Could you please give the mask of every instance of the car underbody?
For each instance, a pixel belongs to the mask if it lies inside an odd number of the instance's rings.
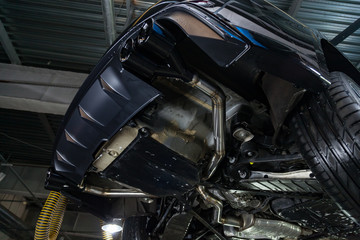
[[[335,143],[339,136],[326,134],[337,127],[331,125],[327,131],[321,124],[327,125],[328,114],[338,111],[337,104],[344,98],[336,100],[335,84],[342,80],[351,86],[358,86],[353,72],[339,73],[328,68],[324,51],[326,43],[313,32],[262,1],[250,1],[225,3],[219,2],[161,3],[152,8],[129,28],[108,51],[90,75],[70,107],[57,140],[53,165],[47,179],[46,188],[58,191],[107,222],[125,218],[124,236],[131,238],[139,229],[133,226],[142,226],[146,238],[163,239],[322,239],[330,236],[335,239],[356,239],[359,233],[356,198],[358,182],[350,170],[359,160],[354,149],[348,152],[351,164],[345,161],[346,146],[358,146],[357,131],[351,130],[350,137]],[[352,111],[343,118],[344,129],[348,130],[346,121],[350,115],[352,129],[358,125],[358,116]],[[354,204],[339,201],[339,192],[354,198]],[[355,105],[359,103],[356,96],[359,92],[353,87],[349,95]],[[344,181],[334,166],[350,174]],[[329,163],[328,151],[341,156]],[[338,192],[331,189],[330,183],[337,186]],[[258,9],[256,14],[248,9]],[[322,148],[322,141],[328,144]]]

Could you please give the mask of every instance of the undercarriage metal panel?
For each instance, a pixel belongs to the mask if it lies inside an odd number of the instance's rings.
[[[200,181],[198,169],[193,163],[152,138],[147,130],[144,128],[139,130],[139,135],[113,163],[103,171],[103,175],[109,178],[130,186],[140,189],[145,192],[157,196],[169,196],[180,195],[192,189]]]
[[[319,231],[326,229],[331,234],[335,235],[341,232],[346,232],[350,233],[349,229],[353,230],[354,226],[352,221],[334,204],[334,202],[329,199],[319,199],[321,200],[304,202],[282,210],[278,214],[283,218],[291,221],[295,221],[301,223],[302,225],[311,229],[315,229]]]
[[[316,179],[276,179],[264,178],[262,179],[251,179],[243,180],[238,184],[242,187],[249,190],[269,191],[272,192],[285,192],[308,193],[319,193],[323,192],[322,188]]]

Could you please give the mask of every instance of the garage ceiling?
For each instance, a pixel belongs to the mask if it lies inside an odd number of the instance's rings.
[[[88,73],[107,49],[106,36],[104,30],[104,20],[102,12],[101,0],[59,0],[55,1],[41,0],[32,0],[34,1],[20,0],[15,1],[9,0],[0,0],[0,18],[8,34],[23,65],[43,67],[57,69],[63,69]],[[125,1],[115,1],[114,6],[114,11],[117,35],[122,31],[126,23],[127,15],[126,5]],[[130,15],[132,19],[138,17],[142,12],[153,4],[153,1],[135,1],[134,8]],[[2,48],[0,51],[0,62],[10,62]]]
[[[85,72],[89,72],[107,48],[101,4],[101,0],[60,0],[56,1],[40,0],[29,1],[25,0],[0,0],[0,18],[8,34],[23,65],[25,65]],[[319,30],[330,40],[354,22],[360,17],[360,0],[342,0],[338,1],[328,0],[271,0],[271,2],[283,10],[290,13],[299,20],[311,27]],[[142,12],[153,4],[155,0],[148,1],[128,0],[134,8],[130,13],[127,9],[126,0],[116,0],[114,4],[114,11],[117,35],[123,30],[128,16],[133,19],[139,16]],[[356,66],[360,63],[360,30],[358,30],[337,46]],[[6,55],[4,49],[0,47],[0,61],[5,63],[10,61]]]
[[[26,1],[22,0],[13,1],[9,0],[0,0],[0,18],[12,43],[23,65],[60,69],[84,72],[89,72],[107,48],[106,35],[104,29],[104,21],[102,10],[101,0],[59,0],[55,1],[41,0]],[[354,22],[360,17],[360,0],[342,0],[338,1],[328,0],[269,0],[283,10],[290,13],[299,20],[311,27],[319,30],[330,40]],[[142,12],[153,4],[155,0],[146,1],[132,0],[127,0],[132,8],[127,7],[126,0],[116,0],[114,4],[115,25],[116,33],[120,34],[127,22],[127,16],[131,16],[131,20],[138,17]],[[337,46],[356,66],[360,63],[360,30],[358,30]],[[0,62],[10,62],[3,48],[0,48]]]

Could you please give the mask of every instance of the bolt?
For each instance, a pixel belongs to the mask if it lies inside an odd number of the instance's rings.
[[[246,178],[247,174],[246,171],[240,170],[238,171],[240,178]]]
[[[141,201],[149,204],[153,202],[154,200],[150,198],[142,198]]]
[[[258,208],[261,204],[262,203],[258,200],[252,200],[248,203],[250,207],[254,208]]]
[[[140,133],[143,137],[147,137],[149,133],[147,129],[146,128],[142,128],[138,131],[140,131]]]
[[[115,157],[119,156],[119,153],[116,151],[112,150],[108,150],[108,154],[111,156]]]
[[[229,163],[233,164],[236,160],[236,158],[234,157],[229,157]]]
[[[250,157],[254,156],[254,153],[250,151],[248,153],[247,151],[247,156]]]

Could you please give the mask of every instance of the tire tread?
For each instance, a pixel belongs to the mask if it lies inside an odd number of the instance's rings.
[[[358,136],[360,133],[360,104],[349,91],[349,88],[345,81],[347,77],[345,74],[334,72],[331,76],[332,83],[326,91],[317,96],[311,96],[305,100],[303,105],[293,119],[292,123],[297,140],[302,153],[309,166],[324,189],[343,211],[357,223],[360,224],[360,140]]]

